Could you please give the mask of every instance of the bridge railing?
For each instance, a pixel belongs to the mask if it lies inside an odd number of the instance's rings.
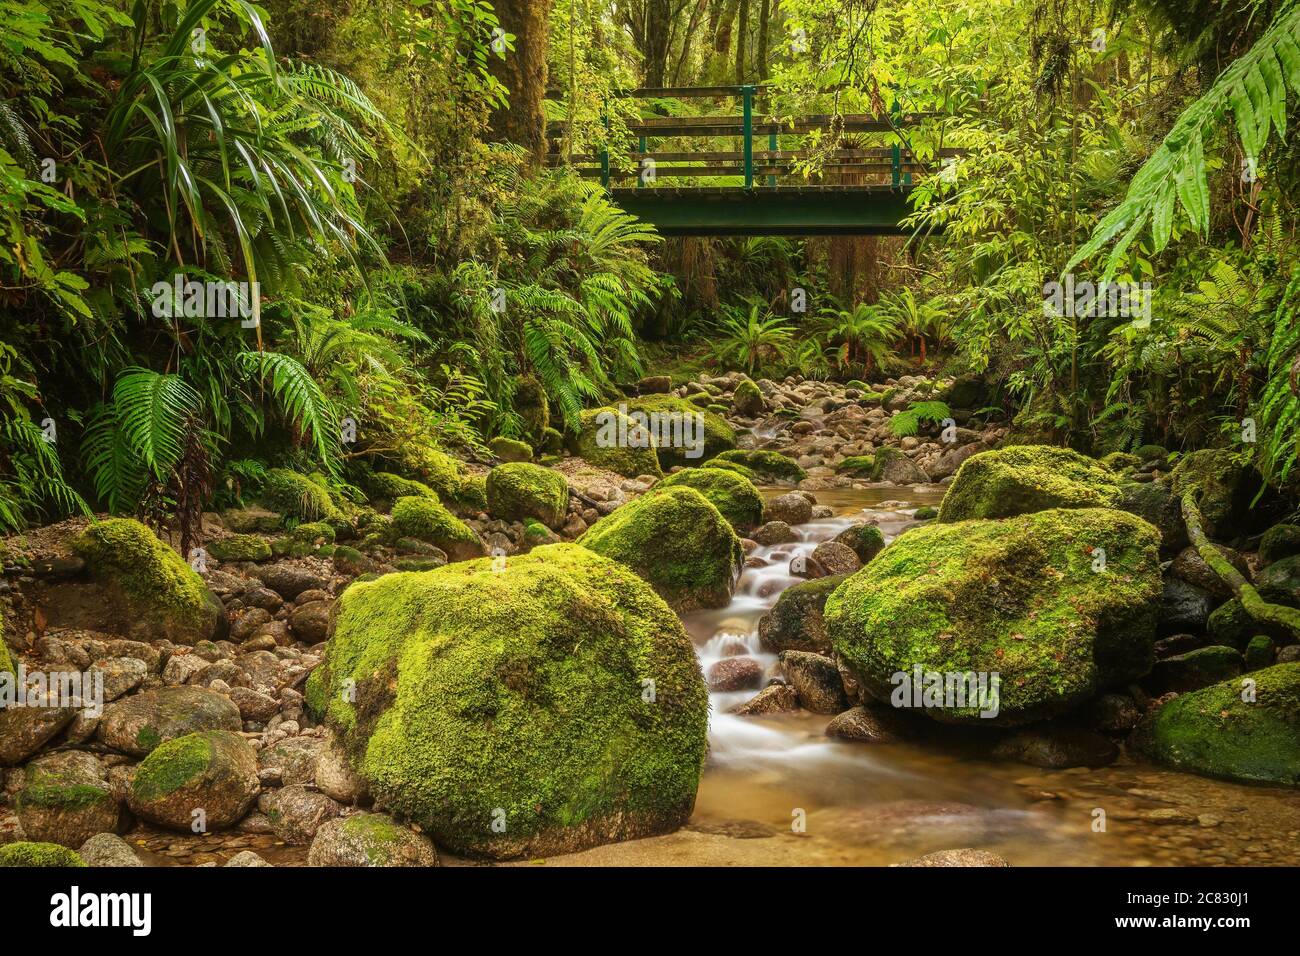
[[[930,115],[895,111],[886,116],[863,114],[797,116],[789,119],[755,113],[755,104],[768,88],[749,85],[681,88],[642,88],[619,95],[628,98],[736,98],[740,100],[739,115],[649,116],[626,123],[627,131],[638,138],[638,149],[626,155],[627,163],[614,163],[608,151],[565,156],[555,148],[547,158],[548,166],[573,165],[582,177],[599,178],[606,189],[616,182],[635,178],[638,188],[657,182],[659,178],[742,178],[746,190],[753,189],[757,178],[765,177],[768,186],[777,186],[777,179],[814,167],[816,172],[863,176],[895,188],[910,186],[914,176],[933,172],[936,160],[942,164],[960,155],[961,150],[941,148],[931,160],[922,162],[906,144],[905,130]],[[779,148],[779,136],[829,130],[845,134],[894,134],[899,141],[883,147],[844,147],[818,152],[814,166],[808,167],[813,151]],[[740,150],[649,149],[650,140],[738,137]],[[565,133],[565,122],[552,123],[551,132],[557,136]],[[766,149],[755,148],[755,137],[767,137]]]

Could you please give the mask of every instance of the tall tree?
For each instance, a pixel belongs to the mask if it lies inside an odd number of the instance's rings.
[[[553,0],[494,0],[494,7],[502,29],[515,37],[513,50],[508,49],[491,60],[493,74],[509,90],[509,104],[491,116],[491,134],[496,140],[516,143],[529,151],[533,167],[540,166],[546,151],[545,123],[542,105],[547,81],[548,24]]]

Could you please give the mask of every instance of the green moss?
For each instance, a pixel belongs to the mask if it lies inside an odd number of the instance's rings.
[[[551,420],[549,404],[544,388],[536,379],[530,376],[525,376],[519,380],[514,399],[514,409],[522,421],[527,435],[535,439],[540,438],[549,429]]]
[[[452,501],[456,511],[462,514],[476,515],[487,511],[486,482],[486,475],[466,475],[461,481],[456,495]]]
[[[627,477],[651,476],[662,477],[663,472],[651,437],[647,435],[643,447],[637,447],[631,440],[621,447],[617,442],[617,435],[635,436],[639,434],[637,424],[616,410],[607,408],[586,411],[581,414],[579,433],[569,439],[571,452],[594,466]]]
[[[434,544],[452,556],[466,556],[476,551],[481,554],[482,543],[474,531],[458,519],[437,501],[421,497],[400,497],[394,504],[391,517],[392,532],[398,537],[409,536]]]
[[[371,475],[367,482],[367,487],[374,498],[394,501],[400,497],[422,497],[437,501],[440,500],[438,494],[426,484],[394,474],[386,472],[378,472]]]
[[[343,515],[330,496],[329,491],[308,476],[282,468],[276,468],[269,472],[261,492],[261,499],[266,506],[290,517],[309,522],[320,520],[343,521]]]
[[[871,455],[848,456],[836,466],[836,470],[840,473],[870,478],[874,475],[877,469],[875,456]]]
[[[73,543],[73,550],[86,561],[88,569],[95,579],[119,590],[128,603],[130,612],[138,621],[157,628],[174,641],[192,644],[197,636],[209,636],[217,625],[221,610],[220,604],[199,575],[171,548],[158,539],[150,529],[134,519],[114,518],[92,523]]]
[[[651,493],[656,493],[662,489],[681,486],[693,488],[709,500],[738,532],[746,532],[758,526],[762,521],[763,500],[754,485],[745,477],[723,469],[709,468],[686,469],[669,476],[659,483]]]
[[[214,749],[206,731],[172,739],[157,746],[140,764],[132,782],[132,794],[135,799],[148,803],[177,791],[207,771],[213,759]]]
[[[530,462],[534,456],[533,448],[525,442],[498,435],[489,442],[489,448],[496,456],[505,462]]]
[[[1071,450],[1043,445],[1022,445],[975,454],[963,462],[941,504],[939,520],[945,522],[1007,517],[1055,508],[1113,507],[1121,495],[1116,475],[1098,462]]]
[[[567,483],[562,474],[524,461],[499,465],[488,474],[486,486],[489,513],[495,517],[511,521],[522,521],[528,518],[537,519],[553,529],[562,526],[567,515],[569,496]]]
[[[761,413],[764,406],[764,399],[761,391],[755,383],[748,378],[744,378],[736,387],[733,393],[733,405],[738,412],[752,417]]]
[[[1156,460],[1164,461],[1168,458],[1169,452],[1162,446],[1154,444],[1146,444],[1136,448],[1133,454],[1144,463]]]
[[[86,864],[78,853],[65,847],[51,843],[17,842],[0,846],[0,867],[85,868]]]
[[[935,518],[938,514],[937,509],[931,506],[923,506],[916,509],[913,515],[914,520],[930,520]]]
[[[241,561],[267,561],[272,555],[270,544],[261,536],[250,534],[237,534],[210,542],[207,546],[208,553],[220,561],[232,562]]]
[[[333,544],[336,539],[335,529],[330,525],[323,522],[308,522],[296,526],[289,536],[296,542],[314,544]]]
[[[1170,476],[1171,491],[1180,500],[1191,491],[1203,517],[1206,533],[1213,538],[1239,534],[1250,529],[1247,519],[1253,499],[1260,486],[1259,476],[1247,465],[1247,456],[1227,449],[1203,449],[1186,454],[1174,468]]]
[[[1120,472],[1138,468],[1145,462],[1140,457],[1122,452],[1111,452],[1100,459],[1100,463],[1113,471]]]
[[[459,461],[440,451],[415,443],[410,443],[398,449],[396,455],[403,473],[413,477],[429,487],[445,502],[453,503],[460,493],[463,476],[463,467]]]
[[[579,540],[581,545],[631,568],[653,585],[656,591],[678,610],[726,606],[743,561],[742,547],[733,529],[714,505],[693,488],[677,486],[642,497],[623,506],[594,524]]]
[[[757,484],[760,480],[758,474],[751,469],[737,462],[718,459],[714,459],[702,466],[702,468],[714,468],[733,472],[745,478],[752,483]]]
[[[404,840],[410,832],[396,823],[390,818],[381,814],[362,813],[349,817],[342,824],[344,832],[350,837],[362,843],[369,863],[374,866],[387,866],[393,857],[392,846]]]
[[[549,427],[544,430],[541,437],[540,446],[541,450],[550,455],[557,455],[561,453],[564,447],[564,438],[563,434],[554,428]]]
[[[885,546],[883,534],[877,525],[866,523],[851,526],[838,534],[834,540],[851,548],[857,555],[864,565],[872,560]]]
[[[346,686],[355,686],[357,703],[351,714],[330,704],[330,720],[378,801],[454,851],[494,856],[564,851],[674,828],[689,817],[706,747],[707,697],[692,646],[675,615],[651,589],[627,569],[578,546],[546,546],[511,559],[505,571],[495,571],[489,558],[418,575],[393,574],[349,588],[340,599],[338,624],[324,663],[326,697],[339,701]],[[498,808],[505,832],[492,826]]]
[[[326,698],[328,691],[325,680],[325,673],[322,668],[318,667],[312,671],[304,685],[304,704],[306,712],[315,720],[320,721],[325,718],[326,708]]]
[[[1174,698],[1163,706],[1137,737],[1142,749],[1159,761],[1183,770],[1234,780],[1300,786],[1300,663],[1286,663],[1256,671],[1245,678],[1234,679]]]
[[[1278,524],[1269,529],[1260,539],[1259,556],[1263,563],[1268,564],[1289,557],[1300,554],[1300,525],[1290,524]]]
[[[781,453],[768,450],[734,450],[721,453],[712,464],[716,465],[721,462],[734,462],[749,469],[765,481],[784,481],[797,482],[807,478],[807,473],[794,461]]]
[[[1246,670],[1251,671],[1267,667],[1273,663],[1275,652],[1275,646],[1272,638],[1266,635],[1259,634],[1251,637],[1244,652],[1244,661]]]
[[[109,804],[112,800],[111,792],[106,789],[83,783],[63,783],[47,774],[32,774],[29,769],[28,782],[15,801],[18,810],[37,807],[46,809],[81,810],[100,804]]]
[[[1157,531],[1139,518],[1109,509],[1056,509],[1004,520],[922,525],[901,536],[837,589],[826,604],[825,617],[835,650],[873,696],[888,702],[896,672],[911,673],[915,665],[938,673],[1000,673],[1000,713],[994,722],[1008,724],[1052,716],[1085,701],[1104,688],[1142,676],[1152,667],[1156,616],[1161,588]],[[926,708],[927,715],[943,721],[980,723],[974,708]],[[1105,572],[1094,571],[1096,548],[1106,550]]]
[[[702,415],[704,430],[702,454],[697,457],[690,457],[688,448],[665,444],[657,449],[659,463],[664,470],[676,465],[687,466],[698,465],[736,447],[736,434],[721,415],[697,408],[691,402],[668,395],[643,396],[626,400],[629,412],[639,412],[647,416],[661,415]]]
[[[5,625],[4,627],[3,605],[0,605],[0,674],[7,673],[12,674],[16,673],[15,668],[10,652],[4,639]]]

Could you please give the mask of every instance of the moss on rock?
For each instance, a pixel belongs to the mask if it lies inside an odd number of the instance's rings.
[[[1228,538],[1254,529],[1256,524],[1251,515],[1262,516],[1264,512],[1253,510],[1252,503],[1261,486],[1261,478],[1250,466],[1246,455],[1226,449],[1203,449],[1186,454],[1176,465],[1170,475],[1170,483],[1173,496],[1180,501],[1189,491],[1193,493],[1200,510],[1206,534],[1212,538]]]
[[[520,521],[533,518],[554,529],[562,526],[567,515],[569,496],[567,482],[561,474],[541,466],[523,462],[514,462],[498,466],[489,473],[486,485],[488,512],[495,517],[510,521]]]
[[[756,485],[760,482],[760,477],[755,471],[737,462],[714,459],[700,467],[705,468],[712,468],[729,471],[739,475]]]
[[[703,429],[702,451],[697,454],[690,448],[676,442],[662,442],[656,450],[661,467],[665,470],[677,465],[686,466],[698,465],[734,448],[736,444],[736,434],[723,417],[716,413],[698,408],[689,401],[668,395],[656,394],[627,399],[629,413],[641,413],[654,422],[654,416],[659,416],[661,421],[668,420],[664,416],[702,415]],[[662,427],[656,434],[664,434]]]
[[[407,478],[388,472],[376,472],[368,477],[367,487],[373,498],[391,501],[401,497],[421,497],[440,501],[438,494],[431,488],[422,482]]]
[[[1266,564],[1285,558],[1300,554],[1300,525],[1290,524],[1278,524],[1269,529],[1260,539],[1259,554],[1260,560]]]
[[[261,500],[266,506],[286,515],[302,521],[310,522],[319,520],[342,521],[344,517],[340,509],[336,506],[327,489],[307,476],[284,468],[274,468],[268,474],[260,494]]]
[[[252,746],[235,732],[221,730],[210,730],[179,737],[160,744],[140,764],[132,781],[127,801],[134,813],[154,823],[182,830],[190,829],[197,811],[201,811],[203,823],[209,831],[234,825],[248,812],[259,791],[257,758]]]
[[[66,847],[51,843],[27,842],[17,842],[0,846],[0,868],[18,867],[65,868],[83,868],[87,865],[78,853]]]
[[[666,832],[684,824],[692,809],[706,746],[707,696],[691,642],[667,605],[631,571],[582,547],[560,543],[512,558],[502,572],[488,558],[417,575],[393,574],[349,588],[340,599],[337,629],[327,651],[318,693],[352,760],[379,802],[456,852],[499,858],[567,852],[610,841]],[[346,700],[347,687],[356,687],[355,706]]]
[[[627,477],[638,477],[645,474],[661,478],[663,474],[653,440],[649,435],[639,431],[636,423],[616,410],[607,408],[586,411],[581,414],[579,433],[568,440],[570,451],[596,467]],[[619,441],[621,435],[628,440]]]
[[[1100,463],[1069,449],[1043,445],[1019,445],[975,454],[962,463],[940,506],[939,522],[1010,517],[1055,508],[1113,507],[1121,497],[1117,475]]]
[[[1135,739],[1141,749],[1156,760],[1182,770],[1239,781],[1300,786],[1300,663],[1284,663],[1250,673],[1249,678],[1233,679],[1176,697],[1163,706],[1140,727]]]
[[[711,502],[736,531],[743,533],[752,530],[762,522],[763,500],[758,491],[750,481],[741,475],[722,469],[710,468],[684,469],[669,476],[659,483],[651,493],[656,493],[661,489],[680,486],[693,488]]]
[[[531,462],[534,456],[533,448],[525,442],[498,435],[489,442],[489,447],[493,454],[505,462]]]
[[[728,603],[744,557],[740,542],[731,526],[714,505],[693,488],[677,486],[644,496],[621,507],[595,524],[578,540],[581,545],[630,567],[650,583],[678,611],[707,607],[722,607]]]
[[[455,561],[483,555],[485,549],[477,534],[438,502],[424,497],[400,497],[394,504],[391,517],[391,533],[395,538],[411,537],[436,545]]]
[[[263,537],[251,534],[236,534],[212,541],[207,546],[208,553],[220,561],[226,562],[249,561],[267,561],[272,555],[271,546]]]
[[[73,548],[86,562],[88,571],[122,607],[124,618],[130,621],[133,635],[146,635],[149,641],[163,636],[175,643],[192,645],[201,640],[223,637],[227,624],[223,607],[201,578],[174,550],[158,539],[150,529],[134,519],[115,518],[92,523],[73,543]]]
[[[912,674],[914,668],[945,674],[980,673],[1001,675],[999,712],[995,718],[979,718],[978,707],[926,706],[927,715],[944,722],[1017,724],[1063,713],[1107,687],[1143,676],[1153,666],[1156,617],[1161,588],[1157,531],[1139,518],[1111,509],[1055,509],[1005,520],[923,525],[898,538],[861,571],[849,578],[826,602],[825,617],[834,648],[872,696],[889,702],[896,673]],[[1105,571],[1094,570],[1098,548],[1105,550]]]
[[[731,462],[744,466],[764,481],[783,481],[798,482],[807,478],[807,473],[793,460],[778,452],[766,450],[732,450],[721,453],[711,464],[715,466],[722,462]]]

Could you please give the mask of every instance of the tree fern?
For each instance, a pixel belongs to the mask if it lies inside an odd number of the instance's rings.
[[[938,424],[952,417],[951,409],[943,402],[936,399],[919,402],[913,402],[908,409],[893,416],[889,421],[890,429],[896,437],[904,437],[916,435],[922,423],[927,422]]]
[[[1210,221],[1209,194],[1205,157],[1206,141],[1230,111],[1247,161],[1253,170],[1273,131],[1285,136],[1288,85],[1293,93],[1300,94],[1300,4],[1286,3],[1270,28],[1220,75],[1210,90],[1185,109],[1163,141],[1134,176],[1125,199],[1099,222],[1088,242],[1077,251],[1063,271],[1069,271],[1113,242],[1102,281],[1111,279],[1131,245],[1149,229],[1153,252],[1159,253],[1171,240],[1179,208],[1194,231],[1207,234]]]
[[[269,385],[273,395],[294,427],[309,438],[323,465],[332,473],[337,471],[338,461],[339,423],[333,406],[311,374],[297,359],[283,353],[262,351],[240,353],[236,360],[247,375]]]

